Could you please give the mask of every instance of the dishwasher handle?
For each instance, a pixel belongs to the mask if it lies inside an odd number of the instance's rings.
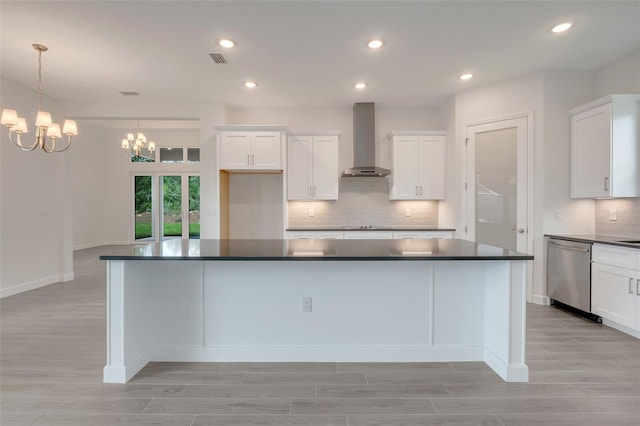
[[[558,244],[550,241],[549,244],[559,248],[564,249],[582,252],[588,253],[591,250],[588,248],[582,248],[569,246],[563,245]]]

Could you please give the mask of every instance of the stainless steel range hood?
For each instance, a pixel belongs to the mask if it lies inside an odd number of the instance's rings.
[[[376,166],[375,144],[376,140],[375,135],[375,103],[355,103],[353,109],[353,126],[354,134],[353,138],[354,152],[354,167],[344,170],[342,174],[343,177],[382,177],[390,175],[390,170]]]

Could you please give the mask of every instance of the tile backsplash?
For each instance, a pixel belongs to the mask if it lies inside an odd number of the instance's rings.
[[[629,199],[596,200],[595,205],[595,230],[596,234],[625,237],[640,238],[640,198],[627,198]],[[616,221],[610,220],[610,212],[615,209]]]
[[[358,226],[366,225],[377,226],[416,227],[438,227],[438,201],[389,201],[389,181],[384,178],[369,178],[349,177],[340,179],[339,194],[339,199],[335,201],[289,201],[288,206],[289,213],[288,222],[288,228],[321,227]],[[310,210],[313,210],[314,217],[310,217]],[[408,208],[411,216],[406,215]]]

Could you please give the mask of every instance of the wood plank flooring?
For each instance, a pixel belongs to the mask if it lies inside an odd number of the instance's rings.
[[[0,303],[0,368],[1,426],[69,426],[78,425],[155,426],[256,425],[321,426],[498,425],[504,426],[563,425],[640,425],[640,340],[551,307],[529,305],[527,320],[527,358],[531,381],[525,384],[506,384],[483,363],[151,363],[126,385],[102,384],[102,369],[106,360],[105,315],[105,264],[97,259],[97,255],[109,253],[109,246],[75,252],[75,281],[56,284],[2,299]]]

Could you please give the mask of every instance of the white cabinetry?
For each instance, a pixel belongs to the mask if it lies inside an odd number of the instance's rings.
[[[449,239],[453,238],[453,232],[449,231],[393,231],[393,239],[433,239],[442,238]]]
[[[287,149],[288,200],[338,200],[338,180],[339,176],[338,163],[338,147],[339,131],[323,132],[297,132],[288,134]]]
[[[640,197],[640,173],[638,169],[640,165],[640,95],[610,95],[571,110],[571,198]]]
[[[591,308],[592,312],[602,317],[605,324],[624,332],[640,337],[640,250],[621,247],[594,244],[592,255],[592,289]]]
[[[217,128],[219,132],[218,143],[219,148],[218,155],[218,168],[224,170],[282,170],[282,143],[285,128],[280,127],[264,128],[256,128],[249,130],[252,126],[226,126]]]
[[[390,199],[395,200],[437,200],[445,198],[445,167],[446,133],[438,131],[404,132],[394,131],[389,134],[392,150],[392,165]]]
[[[362,231],[344,231],[344,239],[393,239],[393,232],[389,231],[369,231],[366,230]]]
[[[286,239],[344,239],[344,233],[341,231],[286,231]]]

